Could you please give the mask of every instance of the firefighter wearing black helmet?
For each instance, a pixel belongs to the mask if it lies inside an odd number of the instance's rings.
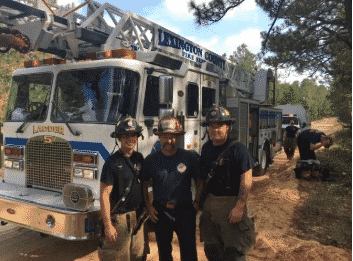
[[[168,261],[173,260],[172,253],[172,246],[171,244],[174,230],[178,237],[182,261],[197,261],[196,240],[196,210],[192,202],[191,183],[191,179],[200,180],[199,160],[195,153],[177,147],[180,139],[184,132],[183,127],[177,117],[167,116],[161,119],[154,134],[159,136],[161,144],[161,150],[147,156],[144,162],[141,177],[143,181],[143,193],[147,210],[151,221],[155,223],[154,225],[159,256],[159,261]],[[153,185],[153,201],[151,204],[149,196],[148,188]]]
[[[229,135],[232,125],[235,121],[231,116],[228,110],[222,107],[214,105],[206,114],[206,120],[201,124],[207,128],[210,140],[203,145],[201,155],[201,173],[205,176],[213,176],[207,180],[205,191],[206,199],[203,205],[203,210],[200,220],[200,239],[205,243],[204,248],[205,254],[209,261],[228,260],[246,260],[246,255],[255,242],[255,233],[253,223],[247,214],[247,200],[252,184],[252,169],[255,164],[247,148],[240,143],[230,140]]]
[[[126,116],[116,124],[115,130],[111,135],[112,138],[117,138],[121,145],[120,149],[109,157],[105,163],[102,170],[100,190],[100,195],[101,215],[104,226],[104,236],[98,249],[98,255],[100,260],[134,260],[138,261],[146,259],[148,248],[147,234],[143,226],[133,237],[132,230],[137,225],[137,218],[141,210],[143,201],[141,187],[138,180],[139,173],[143,162],[143,158],[142,154],[134,150],[142,132],[142,128],[133,117]],[[120,207],[113,212],[113,209],[125,194],[129,187],[131,191],[124,204],[119,204]]]

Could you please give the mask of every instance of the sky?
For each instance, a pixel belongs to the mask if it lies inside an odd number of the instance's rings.
[[[255,0],[246,0],[237,7],[227,13],[221,21],[208,26],[199,26],[195,23],[194,18],[188,7],[189,0],[139,0],[115,1],[107,2],[125,11],[130,11],[158,24],[185,38],[190,40],[220,55],[226,53],[228,59],[240,44],[245,43],[250,51],[255,54],[259,52],[261,48],[261,41],[260,32],[269,30],[272,22],[261,8],[256,5]],[[296,80],[301,81],[304,76],[298,76],[295,72],[281,71],[279,80],[282,82],[292,82]],[[74,2],[76,6],[85,1],[81,0],[58,0],[58,5],[63,5]],[[205,1],[202,0],[196,0],[197,5]],[[95,0],[103,4],[108,1],[100,0]]]

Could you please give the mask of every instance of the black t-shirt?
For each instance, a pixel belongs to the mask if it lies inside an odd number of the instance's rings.
[[[140,179],[146,181],[152,178],[153,184],[153,196],[156,201],[172,203],[183,203],[192,201],[191,184],[191,179],[196,180],[201,178],[199,166],[199,159],[195,153],[182,149],[178,149],[174,155],[168,156],[164,155],[161,151],[148,155],[144,162]]]
[[[301,159],[303,160],[307,160],[311,159],[316,160],[316,156],[314,151],[309,148],[313,144],[319,143],[322,135],[326,135],[324,133],[317,130],[315,130],[309,129],[311,130],[307,130],[303,131],[299,134],[297,143]]]
[[[107,184],[113,184],[113,188],[110,197],[111,207],[111,211],[122,196],[126,188],[134,178],[134,174],[132,170],[126,162],[126,161],[130,161],[136,172],[138,176],[139,175],[143,162],[143,154],[134,151],[130,158],[124,157],[120,151],[118,151],[110,156],[105,163],[103,167],[100,181]],[[124,207],[127,211],[138,208],[143,201],[141,185],[139,183],[137,179],[135,179],[132,192],[126,203]]]
[[[239,192],[240,182],[241,175],[256,165],[248,149],[242,143],[235,143],[223,156],[224,160],[221,161],[221,165],[217,166],[213,177],[209,182],[207,186],[207,192],[219,196],[238,196]],[[214,146],[210,140],[202,147],[200,166],[201,164],[201,172],[205,179],[215,165],[219,155],[228,147],[231,142],[229,139],[226,143],[220,146]]]
[[[287,126],[285,129],[286,133],[286,136],[289,138],[295,138],[295,135],[299,129],[298,127],[294,126]]]

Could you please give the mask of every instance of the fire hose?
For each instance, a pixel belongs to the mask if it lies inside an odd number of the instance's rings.
[[[6,28],[0,28],[0,52],[3,53],[7,53],[11,48],[19,52],[24,54],[29,52],[30,48],[30,42],[29,38],[17,30],[14,30]]]

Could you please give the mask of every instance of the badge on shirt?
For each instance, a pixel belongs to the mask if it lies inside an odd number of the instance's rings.
[[[140,171],[141,169],[141,163],[136,163],[135,165],[134,163],[134,168],[136,171]]]
[[[123,169],[123,165],[120,161],[118,164],[117,162],[117,168],[118,170],[122,170]]]
[[[185,164],[184,163],[180,163],[177,167],[177,169],[180,173],[184,173],[185,172],[187,168]]]

